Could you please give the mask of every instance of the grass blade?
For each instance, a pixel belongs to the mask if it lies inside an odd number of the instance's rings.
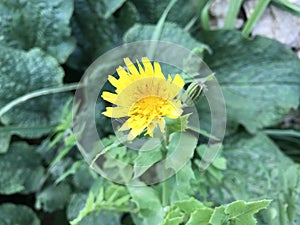
[[[294,15],[300,17],[300,6],[297,5],[290,2],[286,0],[272,0],[272,2],[271,2],[273,5]]]
[[[161,16],[158,22],[152,35],[151,40],[159,40],[163,27],[164,24],[168,14],[171,9],[175,4],[178,1],[176,0],[171,0]],[[152,42],[149,48],[148,56],[151,60],[155,54],[156,49],[157,45],[157,42]]]
[[[247,21],[242,31],[242,34],[247,37],[248,37],[256,23],[258,21],[262,14],[265,10],[269,4],[271,0],[259,0],[255,7],[253,12],[250,16],[250,17]]]
[[[212,2],[211,0],[208,0],[204,7],[203,8],[201,12],[200,18],[201,20],[201,25],[204,30],[209,30],[210,28],[210,19],[209,12],[210,6]]]
[[[243,0],[231,0],[229,4],[229,9],[227,14],[225,20],[224,28],[227,29],[231,29],[235,28],[235,26],[236,20],[240,11],[240,10]]]

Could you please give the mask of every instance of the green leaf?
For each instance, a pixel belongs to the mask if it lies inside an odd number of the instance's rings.
[[[99,1],[89,1],[90,7],[94,9],[99,17],[102,18],[107,19],[118,9],[123,5],[126,0],[103,0]]]
[[[196,199],[194,198],[190,198],[190,199],[179,201],[174,203],[174,205],[178,207],[186,214],[190,214],[199,209],[205,208],[205,206],[200,202]]]
[[[153,188],[145,186],[139,186],[135,187],[131,186],[133,187],[128,187],[133,200],[137,206],[139,210],[140,217],[143,225],[155,225],[159,224],[162,220],[163,216],[163,209],[159,198],[157,194],[158,194]]]
[[[31,193],[38,190],[39,186],[44,174],[44,169],[42,165],[42,160],[39,154],[35,152],[34,148],[30,146],[23,142],[18,142],[11,145],[7,153],[0,155],[0,171],[2,171],[0,174],[0,193],[3,194],[25,193],[23,194]]]
[[[261,210],[266,209],[269,205],[271,201],[267,200],[263,200],[254,202],[247,203],[243,201],[240,200],[232,203],[227,206],[224,213],[228,214],[229,220],[233,223],[237,225],[255,225],[256,223],[256,219],[252,216]]]
[[[119,30],[120,34],[124,34],[130,27],[134,25],[134,23],[140,20],[140,14],[139,14],[137,9],[134,4],[130,1],[126,1],[123,5],[118,11],[115,16],[115,21],[118,26],[118,32]]]
[[[135,158],[134,163],[134,178],[138,177],[141,175],[154,164],[162,159],[162,153],[160,147],[161,147],[159,143],[159,146],[158,146],[153,149],[146,149],[145,151],[145,146],[143,151],[143,146],[138,152],[138,156]],[[152,142],[152,138],[148,141],[151,142],[154,144],[157,144]]]
[[[112,224],[117,225],[121,225],[120,221],[121,217],[120,214],[113,212],[104,211],[98,212],[100,211],[94,211],[89,214],[83,218],[80,222],[77,223],[77,225],[89,225],[93,224],[110,225]],[[84,207],[86,203],[87,195],[85,194],[74,194],[71,198],[67,211],[67,216],[68,220],[72,221],[73,220],[77,217],[79,213]]]
[[[85,202],[80,209],[77,209],[77,215],[73,215],[73,210],[71,216],[68,216],[73,219],[69,222],[73,225],[80,224],[92,215],[97,215],[98,213],[106,215],[108,211],[110,215],[118,216],[118,212],[132,212],[134,209],[134,204],[130,201],[131,197],[126,187],[125,186],[117,185],[108,182],[101,177],[94,182],[94,183],[90,189],[89,194],[85,198]]]
[[[168,14],[167,21],[172,22],[179,24],[183,26],[187,24],[195,15],[196,17],[199,11],[198,2],[191,0],[178,0],[174,6],[172,8]],[[169,1],[147,0],[140,1],[138,0],[131,1],[135,4],[140,14],[142,24],[143,23],[157,23],[163,13],[169,2]]]
[[[227,161],[227,168],[224,172],[222,182],[214,182],[207,186],[210,195],[209,199],[217,204],[223,204],[242,199],[247,201],[251,201],[259,199],[274,199],[268,209],[259,214],[259,222],[263,223],[273,224],[286,223],[297,224],[288,219],[289,212],[292,219],[300,218],[299,209],[294,214],[293,210],[299,208],[300,191],[300,170],[298,166],[298,172],[295,172],[295,164],[279,150],[277,146],[267,137],[261,133],[252,137],[243,133],[230,137],[225,143],[223,154]]]
[[[77,45],[75,50],[68,61],[68,65],[78,70],[82,71],[87,67],[100,55],[122,43],[122,34],[137,21],[138,16],[135,8],[133,4],[127,1],[118,11],[118,15],[122,16],[121,18],[116,15],[111,15],[125,0],[103,1],[75,0],[74,12],[71,23],[72,25],[72,31],[77,41]],[[106,10],[106,4],[108,4],[109,10]]]
[[[201,209],[198,209],[192,213],[189,219],[186,224],[187,225],[208,225],[209,223],[210,218],[213,212],[213,210],[209,208],[205,208]]]
[[[69,185],[65,184],[61,184],[57,186],[53,185],[47,187],[39,193],[38,193],[37,197],[36,206],[37,209],[42,209],[46,212],[50,212],[50,213],[55,211],[64,209],[69,200],[71,192],[71,189]]]
[[[76,193],[71,196],[70,201],[68,205],[67,212],[67,219],[71,221],[78,217],[78,216],[80,212],[85,206],[89,195],[88,194],[80,193]]]
[[[7,133],[1,133],[0,131],[0,154],[4,153],[8,150],[11,138],[11,134],[9,132]]]
[[[147,166],[151,165],[162,157],[161,152],[161,146],[162,148],[161,140],[158,138],[150,138],[139,148],[138,155],[135,159],[135,165],[138,166]]]
[[[5,142],[9,140],[11,137],[11,136],[15,134],[20,136],[23,137],[27,137],[32,138],[39,137],[43,134],[49,133],[51,130],[55,128],[55,125],[46,125],[38,126],[40,125],[26,126],[28,125],[24,126],[13,125],[11,126],[7,125],[5,126],[0,126],[0,134],[9,139],[3,140],[1,140]],[[3,144],[3,152],[5,149],[5,144]]]
[[[95,197],[93,193],[94,192],[90,192],[87,198],[84,206],[79,212],[77,217],[76,217],[71,221],[70,222],[71,225],[76,225],[80,222],[86,217],[94,211],[95,212],[96,212],[95,208],[95,204],[94,203]]]
[[[8,203],[0,205],[0,220],[2,225],[39,225],[41,224],[37,216],[32,209],[28,208],[27,206],[21,205],[16,205]]]
[[[218,206],[220,207],[216,207],[213,212],[209,221],[210,224],[215,225],[223,225],[224,223],[227,219],[227,215],[225,213],[225,207],[223,206]]]
[[[256,221],[253,216],[262,209],[265,209],[269,205],[271,201],[267,200],[258,201],[246,203],[246,202],[240,200],[232,203],[226,206],[220,206],[213,209],[206,206],[201,202],[194,198],[191,198],[180,201],[178,201],[171,205],[164,215],[164,218],[160,225],[177,225],[181,224],[192,225],[223,225],[227,224],[246,225],[255,225]]]
[[[38,47],[54,57],[61,63],[64,63],[73,50],[75,45],[73,38],[71,36],[71,30],[69,26],[70,19],[73,11],[73,0],[61,0],[47,1],[43,0],[25,1],[15,1],[5,0],[0,2],[0,44],[9,46],[18,49],[29,50],[35,47]]]
[[[63,173],[59,175],[58,179],[57,177],[54,183],[57,185],[58,184],[62,181],[66,179],[69,175],[75,174],[78,169],[83,163],[82,161],[77,161],[73,163],[71,167],[63,171]]]
[[[194,198],[191,198],[175,202],[168,210],[165,214],[164,216],[164,220],[162,221],[160,225],[178,225],[184,223],[184,224],[195,225],[208,225],[208,222],[213,210],[204,206],[201,202]]]
[[[79,165],[79,167],[76,171],[73,177],[73,183],[78,190],[84,191],[89,190],[95,180],[95,178],[93,175],[94,171],[92,171],[88,164],[84,162]]]
[[[221,156],[220,152],[219,151],[217,155],[212,155],[212,156],[208,154],[204,154],[207,152],[212,151],[214,147],[213,146],[215,145],[206,146],[208,145],[201,144],[203,145],[199,145],[196,149],[196,151],[201,158],[202,159],[206,162],[204,163],[212,163],[212,165],[218,169],[223,170],[227,169],[226,168],[226,160],[225,158]],[[220,149],[221,151],[221,148]]]
[[[299,104],[300,88],[300,65],[298,57],[290,50],[278,42],[264,37],[256,37],[252,40],[243,38],[240,32],[236,31],[217,30],[200,34],[202,40],[212,48],[213,54],[205,56],[205,62],[209,65],[210,69],[216,73],[215,75],[221,85],[226,104],[229,123],[229,127],[236,127],[238,123],[242,124],[252,133],[259,129],[276,124],[287,114],[292,107],[296,108]],[[202,102],[198,104],[200,111],[207,111],[208,106]]]
[[[226,160],[225,158],[221,156],[220,152],[215,152],[215,149],[220,149],[221,151],[221,147],[220,144],[213,144],[209,146],[202,144],[196,148],[196,152],[197,152],[200,158],[200,159],[196,158],[193,162],[199,169],[201,171],[205,170],[205,172],[200,175],[206,178],[203,179],[211,179],[212,177],[220,181],[222,180],[223,176],[222,170],[224,170],[227,168],[226,164]]]
[[[197,137],[190,133],[186,132],[175,132],[177,133],[173,133],[170,137],[169,145],[166,147],[168,148],[166,166],[175,170],[176,171],[182,167],[179,166],[183,167],[184,163],[191,159],[193,155],[198,141]],[[176,154],[173,154],[174,151],[176,151]]]
[[[195,179],[194,171],[193,171],[191,162],[189,161],[188,161],[183,168],[178,171],[175,176],[174,183],[169,184],[173,186],[170,187],[170,194],[171,202],[173,202],[185,199],[192,195],[193,193],[190,187],[191,183],[191,181]],[[171,178],[166,181],[167,183],[173,179]]]
[[[125,187],[121,185],[116,185],[112,184],[108,186],[105,191],[105,201],[109,202],[108,203],[120,205],[126,202],[118,201],[119,200],[124,198],[121,198],[125,196],[127,197],[129,196],[126,187]]]
[[[160,34],[157,40],[170,42],[186,48],[192,50],[197,49],[197,51],[192,53],[202,58],[204,50],[210,50],[207,46],[197,41],[187,32],[178,25],[170,22],[165,22],[162,27],[159,27]],[[150,25],[136,24],[126,32],[123,37],[124,42],[130,43],[131,42],[147,40],[153,40],[153,33],[157,31],[157,25]],[[164,74],[170,74],[174,75],[177,73],[182,74],[182,70],[176,67],[166,64],[161,64],[162,70]],[[153,42],[153,44],[148,47],[147,50],[148,58],[155,54],[157,42]],[[182,78],[188,81],[191,78],[184,73]],[[184,64],[188,64],[191,59],[182,59]],[[175,57],[176,54],[172,55]]]
[[[279,171],[284,169],[293,164],[290,159],[283,155],[274,143],[268,138],[262,134],[253,137],[243,134],[241,135],[236,135],[225,143],[224,150],[224,156],[228,161],[228,169],[224,172],[226,182],[234,177],[234,182],[232,182],[231,193],[235,195],[235,199],[243,199],[247,200],[254,197],[263,196],[266,198],[276,198],[279,190],[283,187],[282,184],[277,183],[280,175]],[[236,159],[239,159],[237,163]]]
[[[198,48],[203,51],[208,48],[207,46],[195,40],[189,33],[184,31],[182,28],[177,25],[172,23],[166,22],[163,26],[160,37],[160,40],[165,41],[173,42],[174,43],[185,47],[191,50],[195,49],[193,48]],[[123,38],[125,42],[131,42],[145,40],[151,40],[152,34],[153,33],[155,29],[155,25],[149,25],[135,24],[133,27],[128,30],[125,34]]]
[[[14,99],[30,92],[48,87],[61,87],[64,73],[62,69],[54,58],[47,55],[38,49],[33,49],[28,52],[22,51],[0,46],[0,87],[0,108],[7,104]],[[14,133],[27,137],[38,137],[52,129],[52,125],[57,124],[59,121],[63,104],[66,100],[65,95],[60,95],[56,94],[54,95],[42,96],[26,101],[25,104],[21,104],[14,107],[7,112],[0,118],[2,123],[17,128],[9,132]],[[22,129],[25,128],[34,128],[36,127],[39,129]],[[47,129],[40,129],[38,128],[49,128]]]
[[[159,224],[162,225],[178,225],[183,222],[184,222],[184,217],[185,215],[181,212],[179,208],[175,206],[171,206],[168,211],[165,213],[163,221]]]
[[[222,170],[226,170],[227,166],[226,165],[226,159],[222,157],[217,157],[212,164],[214,164],[212,165],[218,169]]]
[[[181,116],[175,119],[165,118],[166,121],[167,133],[169,136],[172,133],[176,132],[180,132],[185,131],[188,127],[188,121],[190,114],[185,114],[187,115]]]

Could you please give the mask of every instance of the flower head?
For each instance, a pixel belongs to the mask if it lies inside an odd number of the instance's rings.
[[[147,134],[153,137],[153,132],[157,124],[163,133],[165,129],[165,122],[164,117],[177,118],[182,114],[182,105],[180,100],[176,97],[182,89],[184,85],[184,81],[178,73],[175,76],[173,80],[169,74],[167,80],[165,77],[158,62],[151,63],[147,57],[142,57],[143,68],[137,60],[137,67],[132,63],[129,58],[125,58],[124,60],[127,67],[127,70],[120,66],[117,71],[119,77],[118,79],[110,75],[108,78],[109,82],[116,88],[114,93],[104,91],[101,97],[105,100],[115,105],[115,107],[107,107],[105,112],[102,113],[108,117],[114,118],[129,117],[119,130],[130,130],[128,136],[128,140],[131,140],[140,134],[145,130],[147,130],[146,134]]]

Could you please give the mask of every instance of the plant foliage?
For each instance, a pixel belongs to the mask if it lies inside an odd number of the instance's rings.
[[[299,8],[293,4],[284,0],[265,1],[263,9],[258,6],[243,32],[231,29],[209,30],[209,19],[208,8],[213,1],[174,0],[170,1],[140,0],[1,0],[0,6],[0,220],[2,225],[38,225],[42,224],[75,225],[159,225],[253,225],[257,224],[280,225],[300,225],[300,124],[299,102],[300,96],[300,61],[296,54],[286,46],[274,40],[259,36],[248,38],[249,32],[269,2],[296,15],[300,14]],[[202,94],[195,103],[199,114],[201,129],[197,138],[189,123],[190,115],[167,121],[165,142],[148,151],[155,143],[150,141],[141,145],[140,151],[133,151],[120,143],[113,133],[110,120],[100,115],[107,104],[98,100],[95,106],[96,124],[99,135],[111,159],[104,163],[105,168],[116,169],[115,159],[136,167],[130,171],[122,168],[124,179],[134,177],[138,182],[136,186],[127,186],[114,183],[101,177],[85,162],[76,144],[76,138],[72,131],[72,90],[77,87],[77,83],[86,69],[98,56],[124,43],[153,39],[172,42],[197,53],[207,63],[221,87],[226,103],[228,121],[224,142],[207,144],[211,127],[210,107]],[[179,157],[187,160],[178,172],[163,182],[153,185],[147,185],[142,181],[147,171],[165,157],[172,155],[176,146],[180,151]],[[209,150],[217,143],[222,149],[204,172],[200,161],[205,159],[204,152]],[[237,5],[230,3],[231,14],[226,17],[226,28],[232,28],[241,6],[241,0]],[[169,170],[177,169],[177,158],[170,160]],[[164,74],[175,72],[162,67]],[[74,110],[81,108],[79,104],[73,106]]]

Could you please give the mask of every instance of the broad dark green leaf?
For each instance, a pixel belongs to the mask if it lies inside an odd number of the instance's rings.
[[[165,54],[165,56],[170,58],[175,57],[182,61],[183,68],[178,68],[168,64],[161,64],[162,70],[165,75],[170,74],[174,75],[177,73],[181,74],[186,81],[191,78],[184,73],[183,74],[183,70],[186,71],[192,70],[194,73],[195,69],[192,65],[192,69],[185,65],[192,59],[180,57],[180,51],[177,49],[184,48],[188,49],[183,53],[186,54],[190,50],[193,57],[197,56],[202,57],[205,50],[209,50],[208,46],[205,45],[197,41],[187,32],[183,29],[177,24],[168,22],[165,22],[162,26],[158,36],[159,37],[153,37],[153,33],[157,33],[157,29],[156,25],[152,25],[136,24],[127,31],[124,35],[123,40],[128,43],[137,41],[150,40],[154,40],[157,38],[157,40],[162,41],[173,43],[175,48],[168,48],[167,52],[164,51],[155,53],[155,44],[153,46],[149,45],[148,53],[150,58],[152,54]],[[160,48],[164,49],[164,45],[161,41]],[[192,51],[195,50],[195,52]],[[158,42],[153,42],[154,43]]]
[[[207,49],[207,46],[195,40],[189,33],[185,31],[179,26],[173,23],[166,22],[163,26],[162,31],[160,36],[160,40],[165,41],[173,42],[174,43],[192,50],[196,48],[203,50]],[[154,32],[156,26],[154,25],[150,25],[136,24],[126,32],[124,36],[124,41],[126,42],[130,42],[146,40],[151,40],[153,32]]]
[[[24,193],[30,193],[36,191],[39,187],[42,178],[44,174],[44,169],[42,165],[42,161],[40,156],[35,152],[34,148],[22,142],[18,142],[11,145],[8,152],[5,154],[0,155],[0,194],[12,194],[21,192]]]
[[[65,184],[60,184],[56,186],[52,185],[45,188],[45,189],[38,193],[37,197],[36,206],[37,209],[43,209],[43,211],[48,212],[53,212],[57,210],[61,210],[65,207],[69,200],[71,192],[71,189],[69,185]]]
[[[188,0],[178,0],[170,11],[167,18],[167,21],[172,22],[179,24],[183,26],[185,25],[194,17],[200,12],[200,10],[198,6],[198,1]],[[146,23],[157,23],[157,22],[166,8],[169,2],[170,1],[148,0],[142,0],[144,1],[136,0],[132,0],[132,1],[136,6],[140,14],[141,18],[141,22]]]
[[[242,37],[241,33],[237,31],[224,31],[220,30],[200,34],[202,41],[211,47],[213,54],[209,55],[207,54],[204,60],[215,74],[221,86],[226,101],[228,118],[230,122],[229,126],[235,126],[239,123],[246,127],[247,130],[253,133],[260,128],[277,124],[290,109],[298,107],[300,94],[300,62],[298,57],[290,50],[278,42],[264,37],[255,37],[253,40]],[[199,104],[200,109],[208,109],[207,104]]]
[[[0,70],[0,108],[17,98],[31,92],[41,89],[51,87],[61,87],[64,73],[62,69],[54,58],[45,54],[45,53],[38,49],[33,49],[27,52],[6,47],[0,46],[0,61],[1,65]],[[10,127],[10,133],[16,133],[22,136],[38,137],[52,129],[54,125],[58,123],[63,105],[66,100],[63,94],[53,94],[50,95],[34,98],[14,107],[4,114],[0,119],[2,123]]]
[[[40,225],[40,222],[37,216],[32,209],[28,208],[27,206],[21,205],[15,205],[13,204],[8,203],[0,205],[0,217],[1,225]]]
[[[97,15],[101,18],[107,19],[108,18],[119,8],[123,5],[126,0],[94,0],[90,1],[87,1],[87,2],[94,11],[96,11]]]
[[[138,16],[136,11],[134,5],[129,2],[124,4],[115,15],[111,15],[116,9],[116,7],[110,8],[111,11],[106,11],[100,7],[95,7],[95,5],[100,5],[100,2],[104,3],[105,2],[116,6],[125,1],[120,1],[116,0],[112,1],[99,1],[79,0],[75,0],[75,8],[71,23],[72,25],[72,30],[77,40],[77,45],[75,50],[68,61],[68,65],[78,70],[82,71],[87,67],[99,56],[109,50],[121,44],[123,32],[133,25],[136,21]],[[118,16],[119,14],[122,18]]]
[[[39,137],[44,134],[48,133],[53,129],[55,128],[55,125],[47,125],[41,126],[37,125],[31,126],[17,126],[13,125],[11,126],[0,126],[0,153],[5,153],[8,149],[10,141],[11,141],[12,135],[17,135],[23,137],[28,137],[30,138]]]
[[[49,54],[53,56],[61,63],[64,63],[73,50],[75,44],[73,39],[71,36],[71,30],[69,26],[70,19],[73,11],[73,0],[54,0],[50,1],[44,0],[20,1],[3,0],[0,4],[0,37],[1,35],[0,43],[18,49],[29,50],[35,47],[39,47]]]
[[[73,177],[73,182],[75,186],[77,189],[82,191],[89,190],[96,178],[91,175],[95,172],[91,170],[91,169],[87,163],[84,163],[80,165],[80,166],[76,171],[76,172]]]
[[[261,214],[259,218],[262,223],[279,224],[281,220],[292,225],[297,225],[295,219],[300,217],[299,205],[297,202],[300,198],[300,182],[299,167],[297,172],[293,169],[295,165],[289,158],[285,156],[269,138],[262,134],[259,134],[253,137],[245,134],[240,134],[231,138],[225,142],[224,151],[224,156],[227,160],[227,170],[224,171],[223,183],[215,182],[207,189],[210,193],[210,200],[218,204],[229,203],[235,200],[242,200],[251,201],[259,199],[273,199],[271,205]],[[294,217],[289,220],[289,209],[292,214],[294,213]],[[283,207],[284,203],[286,207]]]

